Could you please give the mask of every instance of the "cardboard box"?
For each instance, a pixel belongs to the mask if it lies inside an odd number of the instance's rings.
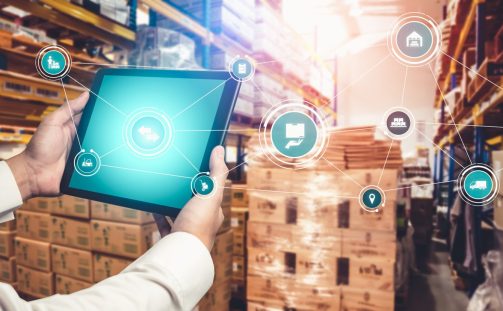
[[[93,267],[94,271],[93,276],[94,274],[93,281],[95,282],[99,282],[103,280],[119,273],[123,270],[130,264],[132,263],[132,260],[125,259],[106,255],[97,253],[93,253]]]
[[[135,224],[145,224],[155,222],[151,213],[141,211],[124,207],[100,202],[95,201],[91,201],[91,214],[93,219],[105,220],[128,223]]]
[[[16,231],[16,220],[14,219],[15,220],[8,221],[1,223],[0,224],[0,231],[7,232],[11,232]]]
[[[245,256],[246,252],[246,241],[245,234],[242,232],[237,232],[233,231],[233,255],[241,256]]]
[[[342,245],[341,250],[341,256],[345,257],[369,260],[375,259],[376,260],[387,260],[392,262],[396,262],[396,252],[397,248],[396,237],[396,233],[392,232],[368,230],[341,230]]]
[[[390,261],[368,260],[344,257],[337,258],[337,285],[344,286],[349,286],[357,288],[362,288],[383,291],[394,291],[395,263]]]
[[[50,243],[41,241],[27,239],[19,237],[16,237],[15,242],[15,246],[16,258],[17,264],[42,271],[46,271],[47,272],[51,271],[51,260]]]
[[[15,232],[0,232],[0,257],[9,258],[13,256],[15,252],[14,247],[14,238],[16,234]]]
[[[232,267],[233,238],[233,234],[231,230],[227,232],[219,235],[217,235],[211,254],[215,267],[215,276],[214,283],[221,283],[226,282],[229,284],[233,274]]]
[[[59,204],[52,206],[51,213],[57,215],[69,217],[73,217],[85,219],[90,219],[90,211],[89,200],[81,198],[71,196],[67,195],[64,195],[59,198]]]
[[[231,190],[231,206],[236,207],[248,207],[249,200],[247,188],[247,185],[243,185],[233,184]]]
[[[232,183],[230,180],[226,180],[225,185],[223,196],[223,199],[221,204],[222,212],[224,216],[224,220],[217,233],[218,234],[228,231],[231,227],[231,189]]]
[[[364,310],[373,311],[385,311],[394,310],[395,300],[394,291],[386,292],[369,290],[364,287],[357,288],[351,287],[343,287],[341,290],[341,310],[354,311]]]
[[[233,281],[236,280],[240,280],[244,281],[246,277],[246,261],[245,257],[241,256],[233,256],[232,263],[232,269],[233,273],[232,277]]]
[[[246,278],[243,280],[232,279],[231,286],[231,294],[232,298],[243,301],[247,300],[246,299]]]
[[[340,288],[336,286],[324,286],[304,284],[291,279],[286,278],[282,279],[278,278],[266,278],[262,276],[248,276],[247,281],[247,297],[248,301],[253,301],[271,308],[266,310],[276,310],[281,307],[287,307],[279,310],[284,310],[292,308],[296,310],[320,310],[339,311],[340,301]],[[250,310],[262,311],[263,309],[251,308]]]
[[[51,245],[52,259],[52,271],[58,274],[73,277],[73,278],[88,282],[93,282],[93,257],[91,252],[87,250],[82,250],[56,245]]]
[[[76,279],[67,276],[56,274],[55,277],[55,290],[57,294],[70,294],[90,287],[94,284],[91,283]]]
[[[325,286],[332,286],[337,284],[337,253],[318,251],[320,252],[304,251],[293,252],[288,250],[274,249],[270,249],[248,248],[248,275],[269,276],[268,278],[289,278],[307,284],[313,284]]]
[[[22,206],[21,209],[31,211],[45,213],[50,213],[53,208],[59,206],[59,198],[55,197],[37,197],[26,201]]]
[[[36,298],[42,298],[50,296],[54,294],[54,287],[53,272],[44,272],[40,271],[30,268],[22,266],[18,264],[16,269],[17,273],[17,281],[18,291],[27,294]]]
[[[352,199],[343,203],[339,207],[339,228],[344,228],[368,230],[387,231],[396,232],[396,201],[389,200],[386,195],[385,207],[379,208],[378,212],[368,212],[364,210],[356,199]]]
[[[16,257],[12,257],[8,259],[4,259],[0,258],[0,281],[3,282],[9,283],[11,284],[16,282]]]
[[[113,222],[97,220],[91,220],[92,236],[92,250],[134,259],[140,256],[154,244],[159,239],[159,234],[155,223],[141,225],[125,224]]]
[[[283,302],[279,301],[263,301],[259,302],[255,301],[248,301],[247,306],[247,311],[283,311],[287,310],[306,311],[340,311],[339,299],[332,302],[328,301],[322,303],[315,300],[313,301],[301,301],[293,303],[287,301]]]
[[[28,211],[20,210],[16,211],[17,223],[17,236],[43,241],[50,242],[51,238],[50,231],[51,233],[51,215],[44,213],[40,213]]]
[[[229,283],[225,282],[226,283],[215,283],[203,297],[198,304],[195,310],[200,311],[225,311],[229,310],[229,305],[231,297],[231,291]]]
[[[353,169],[343,171],[345,174],[339,182],[341,182],[340,189],[342,195],[358,196],[361,191],[361,186],[375,185],[379,184],[379,187],[384,190],[396,189],[398,184],[399,177],[398,176],[399,171],[395,169]],[[397,197],[397,191],[386,191],[386,201],[396,201]],[[360,184],[361,185],[356,184],[355,181]]]
[[[66,246],[89,250],[91,249],[91,237],[90,222],[81,220],[76,220],[64,217],[52,216],[51,219],[51,224],[52,228],[51,233],[51,241],[54,243]]]
[[[231,210],[231,226],[233,230],[234,233],[243,233],[243,235],[246,231],[246,224],[248,220],[249,215],[248,214],[248,208],[239,208],[232,207]],[[248,198],[247,201],[249,200]]]

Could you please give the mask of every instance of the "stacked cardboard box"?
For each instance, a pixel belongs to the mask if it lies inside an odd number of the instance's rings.
[[[248,206],[249,200],[246,185],[233,185],[231,192],[232,196],[231,225],[234,234],[233,243],[233,250],[232,269],[233,273],[232,278],[232,297],[239,302],[244,302],[246,298],[246,257],[247,253],[246,244],[246,232],[248,217]]]
[[[215,268],[215,273],[214,282],[212,286],[199,303],[197,309],[199,311],[224,311],[229,310],[229,305],[231,297],[231,282],[233,273],[232,266],[233,244],[233,230],[231,230],[231,182],[227,181],[224,190],[223,200],[221,205],[225,219],[216,238],[211,254]]]
[[[374,141],[373,134],[357,153],[350,148],[354,138],[344,137],[337,142],[332,135],[330,148],[325,154],[325,158],[337,160],[341,164],[342,172],[329,165],[319,162],[308,169],[298,170],[280,169],[263,159],[254,161],[248,172],[249,202],[249,216],[247,244],[248,250],[247,294],[248,306],[251,310],[275,310],[283,308],[295,308],[303,310],[388,310],[394,308],[394,284],[396,251],[395,214],[396,189],[398,176],[397,164],[392,161],[391,168],[382,169],[385,160],[376,155],[376,145],[387,143],[386,154],[390,147],[389,142]],[[386,190],[385,206],[376,213],[368,213],[360,207],[358,197],[363,185],[377,185]],[[343,169],[349,165],[370,162],[365,169]],[[347,128],[345,136],[355,134]],[[344,153],[348,149],[352,150],[348,156]],[[366,162],[362,154],[368,155]],[[337,135],[341,138],[342,130]]]
[[[16,225],[15,220],[7,222],[0,224],[0,282],[8,283],[12,285],[16,285],[17,278],[16,277],[16,262],[14,246],[14,237],[16,233]]]

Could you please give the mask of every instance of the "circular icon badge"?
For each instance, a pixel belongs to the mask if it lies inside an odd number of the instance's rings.
[[[310,165],[315,161],[322,157],[328,145],[328,139],[324,118],[321,113],[314,105],[303,101],[287,100],[269,110],[262,119],[259,129],[259,135],[260,145],[265,155],[273,162],[277,165],[284,168],[292,168],[299,169]]]
[[[215,185],[216,184],[213,178],[207,173],[200,173],[193,177],[191,184],[192,190],[192,191],[195,196],[202,197],[207,197],[213,194],[214,193]]]
[[[463,169],[458,179],[458,188],[460,191],[461,198],[470,205],[479,206],[485,205],[491,203],[496,198],[499,187],[499,182],[493,170],[488,166],[484,164],[474,164]]]
[[[360,193],[359,200],[361,207],[365,210],[369,212],[378,212],[380,207],[384,207],[385,199],[385,194],[383,190],[377,186],[368,186],[364,188]]]
[[[389,110],[385,113],[383,122],[385,123],[385,132],[390,138],[398,140],[402,140],[408,137],[412,132],[415,127],[415,120],[412,114],[408,109],[400,107],[396,107]]]
[[[417,66],[425,64],[432,60],[436,56],[440,50],[441,44],[441,35],[438,26],[432,18],[424,14],[415,12],[402,15],[391,30],[388,37],[388,46],[394,56],[402,63],[409,66]]]
[[[75,156],[74,163],[75,170],[82,176],[89,177],[95,175],[99,170],[101,166],[101,161],[99,155],[95,151],[91,149],[87,151],[83,149]]]
[[[255,66],[253,60],[247,56],[241,57],[238,54],[229,64],[229,73],[233,79],[241,82],[245,82],[253,78],[255,71]]]
[[[154,109],[148,108],[132,114],[126,122],[124,130],[124,138],[129,148],[139,155],[147,157],[157,156],[166,150],[169,146],[172,140],[172,127],[170,121],[160,112]]]
[[[299,158],[309,154],[315,146],[318,135],[317,127],[315,121],[305,113],[293,111],[291,112],[287,112],[279,116],[274,122],[271,129],[271,139],[274,146],[281,154],[289,158]]]
[[[71,58],[69,52],[64,48],[60,46],[52,45],[44,48],[38,52],[35,63],[37,71],[43,78],[50,80],[56,80],[64,78],[68,73],[71,67]]]

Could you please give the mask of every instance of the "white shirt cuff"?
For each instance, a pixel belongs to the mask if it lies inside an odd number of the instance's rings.
[[[15,179],[13,175],[11,170],[5,161],[0,161],[0,223],[14,219],[13,211],[23,203],[22,197]]]

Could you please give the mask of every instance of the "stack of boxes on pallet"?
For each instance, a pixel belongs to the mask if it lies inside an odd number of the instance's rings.
[[[246,299],[246,247],[246,232],[248,217],[248,194],[246,185],[233,185],[231,192],[231,226],[234,234],[233,243],[233,251],[232,268],[233,272],[232,279],[232,297],[237,303],[241,303],[243,304]]]
[[[0,282],[8,283],[16,287],[16,263],[14,245],[14,237],[16,233],[16,225],[15,221],[8,221],[10,222],[1,223],[0,226]]]
[[[228,310],[231,297],[232,264],[233,244],[233,230],[231,230],[231,182],[227,181],[225,185],[223,198],[221,206],[224,216],[224,221],[217,234],[211,254],[215,267],[215,278],[212,286],[198,304],[197,311],[224,311]]]
[[[361,152],[366,155],[374,168],[337,170],[321,163],[311,168],[300,170],[289,170],[275,167],[265,160],[252,162],[248,171],[249,203],[249,215],[247,244],[248,258],[247,296],[249,311],[280,310],[285,307],[307,310],[392,310],[394,306],[394,289],[396,246],[396,189],[398,176],[396,165],[383,171],[384,159],[377,161],[371,146],[378,142],[356,141],[363,146]],[[366,212],[360,207],[358,197],[363,185],[377,185],[386,190],[386,205],[376,213]],[[331,139],[333,145],[325,154],[326,158],[340,158],[336,153],[344,153],[348,146],[343,145],[335,146],[338,141]],[[353,162],[356,155],[351,153],[349,158],[343,155],[340,160],[342,169]]]

